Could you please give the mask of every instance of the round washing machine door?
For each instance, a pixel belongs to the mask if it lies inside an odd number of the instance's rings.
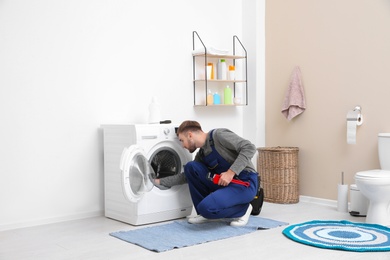
[[[181,160],[177,152],[171,148],[167,147],[163,147],[165,148],[156,149],[151,156],[151,165],[155,172],[157,178],[162,178],[175,175],[180,173],[182,165]]]
[[[191,161],[191,155],[188,151],[184,149],[178,141],[168,140],[170,141],[163,141],[155,145],[148,153],[149,160],[157,178],[162,178],[171,176],[179,174],[184,171],[184,166],[187,162]]]
[[[122,185],[124,193],[126,198],[132,202],[136,202],[140,200],[145,193],[150,191],[154,186],[151,180],[155,175],[154,171],[148,160],[145,155],[143,149],[136,145],[133,145],[128,148],[125,148],[122,153],[120,167],[122,171]]]

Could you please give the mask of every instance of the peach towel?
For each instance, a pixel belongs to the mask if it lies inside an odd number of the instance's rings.
[[[304,112],[306,108],[306,105],[304,93],[303,86],[301,78],[301,73],[300,69],[297,65],[293,71],[290,82],[289,86],[286,93],[281,112],[289,121],[296,116]]]

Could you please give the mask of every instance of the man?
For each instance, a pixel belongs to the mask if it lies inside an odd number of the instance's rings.
[[[230,225],[235,226],[242,226],[246,225],[252,210],[251,202],[256,194],[258,183],[257,175],[251,160],[256,151],[255,146],[249,141],[244,139],[227,129],[215,129],[207,133],[204,133],[199,123],[195,121],[184,121],[179,127],[177,133],[179,139],[183,147],[193,154],[199,147],[199,150],[195,157],[194,161],[187,163],[184,169],[184,174],[155,180],[156,184],[167,187],[188,182],[191,196],[194,206],[198,215],[194,217],[189,218],[189,223],[202,223],[223,218],[232,218]],[[215,176],[220,179],[213,182],[212,177]]]

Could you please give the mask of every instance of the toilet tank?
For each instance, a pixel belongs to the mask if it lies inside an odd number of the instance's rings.
[[[378,149],[379,159],[380,165],[382,170],[390,170],[390,133],[379,133],[378,136]]]

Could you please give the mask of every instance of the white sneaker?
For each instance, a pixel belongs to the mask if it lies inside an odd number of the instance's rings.
[[[253,208],[251,204],[249,204],[249,206],[246,212],[242,217],[238,218],[230,223],[231,226],[237,226],[237,227],[241,226],[245,226],[248,222],[252,209]]]
[[[218,219],[209,219],[202,217],[204,216],[198,215],[197,216],[191,217],[187,221],[191,224],[199,224],[209,222],[218,221]]]

